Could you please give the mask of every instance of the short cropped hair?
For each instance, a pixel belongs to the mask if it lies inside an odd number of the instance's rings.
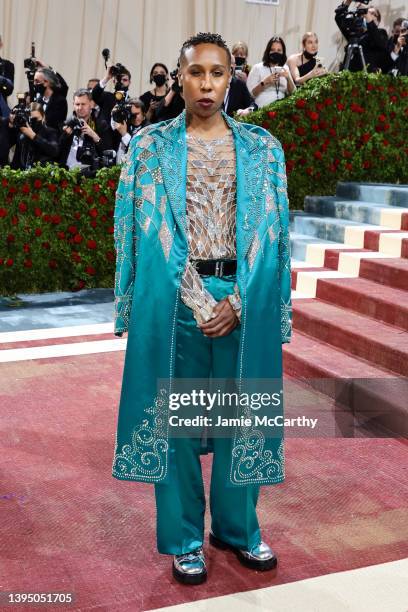
[[[201,32],[187,39],[183,44],[180,50],[179,58],[178,62],[180,66],[185,57],[186,51],[188,48],[197,46],[201,44],[213,44],[219,47],[224,49],[227,55],[228,65],[231,66],[231,54],[227,44],[223,38],[219,34],[213,33],[203,33]]]
[[[77,90],[76,90],[73,95],[73,98],[86,96],[90,101],[94,98],[92,98],[92,93],[86,88],[81,88]]]

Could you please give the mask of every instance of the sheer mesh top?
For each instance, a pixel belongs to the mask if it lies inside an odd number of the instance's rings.
[[[191,260],[196,259],[236,259],[236,168],[234,138],[231,130],[226,136],[213,140],[205,140],[187,133],[187,147],[188,153],[186,195],[187,231],[189,243],[189,258],[183,277],[181,287],[181,298],[186,305],[193,309],[197,322],[208,321],[211,317],[213,308],[217,303],[210,293],[203,287],[202,281]]]

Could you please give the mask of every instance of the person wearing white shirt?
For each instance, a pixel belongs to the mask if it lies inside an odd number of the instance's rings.
[[[287,57],[285,44],[282,38],[278,37],[274,37],[269,40],[264,53],[262,62],[254,65],[249,73],[247,81],[247,85],[249,92],[253,97],[258,107],[262,107],[284,98],[292,93],[296,90],[289,68],[286,63]]]

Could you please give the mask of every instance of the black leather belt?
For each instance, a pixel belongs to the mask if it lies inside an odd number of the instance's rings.
[[[193,260],[192,263],[194,267],[197,271],[199,275],[211,275],[219,277],[236,274],[237,268],[237,260],[225,260],[220,259],[216,260]]]

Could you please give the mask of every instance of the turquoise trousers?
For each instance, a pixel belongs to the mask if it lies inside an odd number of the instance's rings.
[[[160,553],[178,555],[190,552],[204,544],[204,518],[206,503],[202,475],[200,456],[201,438],[180,438],[170,438],[169,463],[169,482],[155,484],[155,493],[157,513],[157,548]],[[261,536],[256,511],[260,485],[248,485],[240,487],[227,486],[232,447],[232,439],[212,437],[213,457],[210,490],[211,529],[216,536],[234,546],[247,550],[261,542]],[[175,378],[185,379],[190,378],[235,378],[239,344],[240,327],[235,328],[227,337],[207,338],[197,326],[191,310],[180,301],[177,324],[177,341],[175,371]],[[232,292],[235,282],[235,275],[222,277],[204,276],[202,282],[218,302]]]

